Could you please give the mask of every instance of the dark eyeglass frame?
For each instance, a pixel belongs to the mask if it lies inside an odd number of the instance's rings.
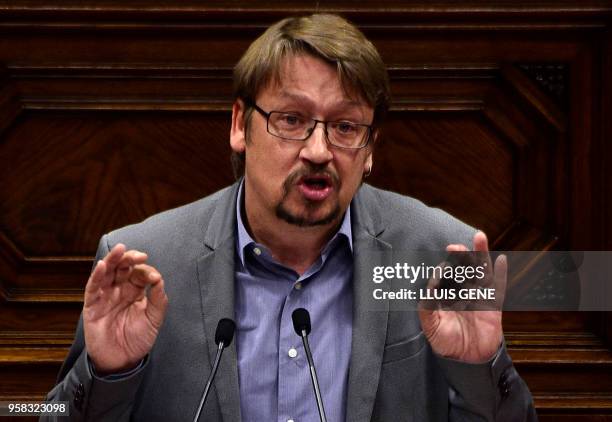
[[[351,124],[357,126],[364,127],[368,130],[365,135],[365,141],[362,145],[355,147],[351,147],[343,145],[339,145],[331,141],[328,134],[328,123],[343,123],[343,121],[326,121],[309,118],[308,119],[315,123],[304,138],[287,138],[271,132],[269,127],[270,121],[270,116],[275,113],[294,115],[295,114],[286,112],[273,110],[268,112],[265,111],[252,101],[248,101],[247,104],[252,107],[266,119],[266,128],[268,133],[278,138],[288,141],[304,142],[310,137],[319,123],[323,124],[326,141],[331,145],[336,146],[334,147],[350,150],[357,150],[365,148],[369,144],[373,130],[373,126],[371,125],[362,124],[346,121]]]

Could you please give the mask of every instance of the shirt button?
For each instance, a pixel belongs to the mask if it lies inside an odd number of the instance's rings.
[[[260,248],[256,247],[253,250],[253,252],[257,255],[261,255],[262,252]]]
[[[296,283],[294,287],[295,287],[296,290],[300,290],[302,287],[302,286],[301,282],[297,282],[299,283]]]
[[[288,354],[290,358],[293,358],[297,357],[298,353],[296,349],[294,348],[290,348],[288,352]]]

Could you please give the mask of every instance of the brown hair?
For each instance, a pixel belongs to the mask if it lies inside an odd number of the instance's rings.
[[[373,126],[378,126],[388,110],[390,98],[389,82],[386,68],[376,48],[355,26],[340,16],[329,14],[315,14],[308,16],[286,18],[269,27],[262,35],[253,42],[234,68],[234,96],[245,101],[245,131],[248,132],[248,125],[252,111],[250,104],[254,102],[259,91],[272,81],[279,81],[283,60],[287,57],[305,53],[318,57],[335,66],[344,89],[348,94],[357,93],[374,109]],[[240,177],[244,172],[244,154],[232,154],[232,164],[236,177]]]

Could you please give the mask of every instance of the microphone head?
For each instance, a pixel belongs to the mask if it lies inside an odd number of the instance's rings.
[[[222,318],[218,323],[215,335],[215,342],[218,346],[221,341],[224,345],[226,347],[230,345],[232,341],[234,335],[235,327],[235,323],[232,319]]]
[[[309,312],[303,308],[298,308],[293,311],[292,315],[292,319],[295,332],[301,337],[302,335],[302,331],[305,331],[307,336],[311,330],[311,324]]]

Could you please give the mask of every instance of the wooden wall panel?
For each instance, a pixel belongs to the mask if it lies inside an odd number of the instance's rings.
[[[100,234],[209,194],[232,182],[228,145],[232,67],[249,44],[269,24],[289,14],[314,12],[315,2],[185,2],[97,0],[77,1],[28,0],[19,2],[0,1],[0,399],[40,399],[50,387],[71,341],[82,302],[82,292]],[[318,10],[340,12],[358,24],[377,46],[389,68],[393,94],[392,109],[375,154],[372,184],[414,196],[487,231],[496,250],[612,250],[610,165],[612,130],[612,3],[608,1],[442,1],[434,2],[390,1],[326,2]],[[534,394],[541,420],[612,420],[612,319],[606,314],[567,312],[512,312],[504,315],[505,334],[514,360]]]
[[[492,238],[496,238],[513,222],[513,196],[514,166],[512,145],[501,142],[495,132],[479,113],[462,111],[454,112],[438,112],[420,113],[394,112],[390,114],[386,128],[387,133],[394,133],[393,137],[387,136],[375,153],[373,183],[401,193],[416,196],[429,204],[447,210],[463,220],[472,217],[471,223],[482,229]],[[460,204],[467,203],[480,203],[484,195],[490,199],[491,205],[476,217]],[[481,166],[482,158],[486,156],[487,166]],[[467,191],[466,186],[473,187]]]
[[[218,165],[227,159],[228,149],[226,138],[229,128],[230,115],[226,112],[210,113],[158,113],[101,111],[95,110],[83,111],[77,110],[53,112],[39,110],[24,112],[5,135],[0,153],[0,161],[13,164],[0,169],[0,182],[4,187],[0,201],[0,224],[5,230],[5,234],[25,256],[78,256],[95,249],[101,233],[107,229],[140,221],[160,209],[168,209],[191,201],[222,188],[231,177],[231,170]],[[206,187],[198,182],[207,179]]]

